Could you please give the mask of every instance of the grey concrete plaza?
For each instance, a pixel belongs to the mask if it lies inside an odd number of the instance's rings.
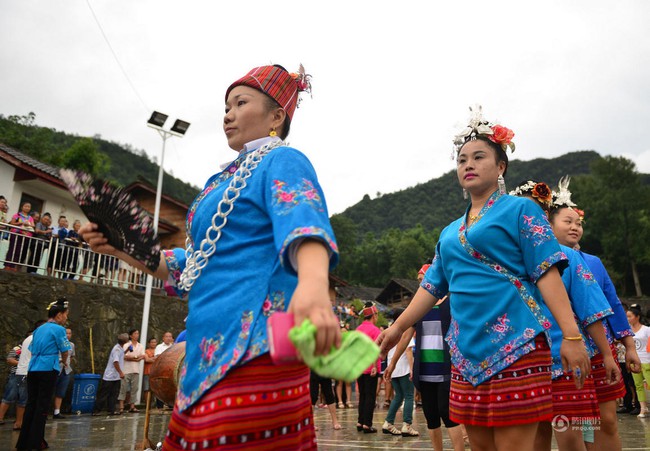
[[[52,450],[142,450],[145,413],[131,413],[120,416],[102,416],[94,417],[88,414],[72,415],[60,420],[49,419],[46,428],[46,438]],[[319,428],[317,435],[320,450],[338,451],[349,450],[399,450],[432,449],[426,430],[426,423],[421,409],[417,409],[414,418],[414,425],[421,435],[415,438],[384,435],[380,429],[378,434],[364,434],[356,431],[357,409],[338,409],[337,413],[342,430],[333,429],[327,409],[317,408],[315,412],[316,423]],[[625,451],[640,450],[650,450],[650,419],[641,419],[626,414],[618,416],[621,440]],[[154,443],[163,439],[171,415],[167,412],[151,415],[149,438]],[[0,426],[0,450],[12,450],[19,434],[12,430],[12,422],[8,420],[5,425]],[[374,419],[375,427],[380,428],[387,413],[387,409],[376,409]],[[445,449],[451,449],[451,445],[445,432],[443,433]],[[402,416],[398,412],[398,420]]]

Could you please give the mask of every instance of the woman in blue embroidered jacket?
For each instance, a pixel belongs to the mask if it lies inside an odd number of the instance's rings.
[[[621,444],[618,432],[618,421],[616,411],[617,399],[623,397],[625,393],[625,385],[622,379],[610,383],[609,372],[605,370],[605,363],[603,359],[607,354],[611,355],[617,365],[616,353],[613,343],[614,339],[622,341],[626,349],[626,364],[628,370],[637,371],[640,366],[639,358],[635,348],[631,330],[624,310],[602,263],[598,258],[577,250],[578,255],[584,259],[586,269],[591,273],[603,292],[613,312],[604,322],[611,349],[607,352],[602,352],[593,356],[591,362],[601,418],[599,425],[594,431],[596,445],[603,449],[620,450]],[[571,199],[569,188],[570,177],[566,176],[559,181],[557,192],[553,192],[553,204],[549,214],[550,221],[555,235],[560,243],[571,248],[577,248],[583,232],[584,211],[577,208],[576,204]]]
[[[223,127],[230,147],[240,155],[223,170],[211,177],[191,206],[187,216],[188,248],[164,251],[163,263],[154,275],[190,289],[186,356],[174,411],[165,443],[165,449],[205,448],[252,449],[262,445],[279,449],[310,449],[315,446],[309,391],[309,371],[302,363],[274,367],[268,357],[267,318],[275,311],[292,311],[297,325],[308,317],[318,328],[316,354],[324,354],[333,346],[340,346],[340,330],[329,299],[328,269],[336,264],[338,254],[323,195],[313,168],[305,155],[284,144],[300,91],[310,90],[309,77],[302,68],[299,74],[290,74],[280,66],[262,66],[252,70],[227,88]],[[85,227],[84,236],[94,249],[112,253],[143,270],[143,265],[107,246],[92,224]],[[210,255],[202,241],[220,234],[214,254]],[[215,212],[229,210],[227,199],[236,198],[226,222]]]
[[[500,125],[494,125],[484,121],[478,108],[474,111],[468,127],[456,137],[457,173],[461,185],[472,198],[466,214],[444,229],[437,245],[435,258],[414,298],[405,312],[378,340],[384,352],[396,344],[404,331],[430,310],[437,300],[450,293],[452,324],[446,339],[449,343],[453,367],[450,400],[450,416],[452,420],[466,425],[472,448],[476,450],[532,450],[538,423],[552,418],[551,392],[551,358],[546,336],[550,323],[544,301],[558,322],[564,337],[561,354],[564,367],[573,369],[577,386],[581,387],[589,370],[589,361],[560,276],[560,270],[566,266],[566,258],[553,235],[546,216],[539,206],[527,200],[506,195],[503,180],[507,167],[506,147],[514,148],[512,131]]]
[[[572,426],[567,428],[555,428],[555,434],[560,450],[584,450],[586,440],[594,444],[594,435],[587,421],[599,422],[602,412],[599,407],[593,360],[594,356],[600,355],[603,363],[602,377],[608,385],[616,383],[621,380],[620,370],[611,352],[604,325],[613,312],[603,293],[582,257],[573,249],[563,244],[560,239],[560,247],[568,258],[569,265],[562,275],[562,280],[566,289],[588,353],[592,361],[592,372],[586,380],[584,387],[577,390],[572,382],[573,376],[571,372],[563,370],[559,353],[562,340],[562,333],[554,319],[549,318],[553,325],[549,330],[552,345],[553,409],[554,418],[561,416],[569,421]],[[520,184],[509,194],[528,198],[537,203],[547,214],[553,210],[553,193],[546,183],[529,180]],[[544,422],[539,425],[536,442],[536,451],[550,449],[553,430],[550,422]],[[620,441],[617,434],[600,434],[596,443],[599,449],[620,449]],[[583,428],[586,434],[583,438]]]

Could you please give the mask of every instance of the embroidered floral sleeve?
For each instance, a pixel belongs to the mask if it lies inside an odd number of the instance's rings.
[[[579,264],[576,269],[577,276],[582,279],[585,283],[592,285],[596,283],[595,279],[593,275],[585,265]]]
[[[529,240],[533,243],[533,246],[538,246],[552,239],[553,239],[553,233],[550,225],[546,217],[539,217],[523,215],[523,226],[520,231],[520,232],[524,239]]]
[[[585,328],[591,324],[597,321],[602,320],[608,316],[612,315],[613,311],[610,309],[605,309],[605,310],[594,313],[589,316],[585,318],[581,321],[581,325]]]
[[[313,226],[308,227],[299,227],[290,232],[284,241],[279,253],[281,264],[287,268],[291,268],[295,270],[295,256],[299,244],[306,238],[315,238],[323,242],[327,246],[330,257],[330,267],[332,268],[338,260],[338,247],[336,243],[326,230]]]
[[[296,253],[303,239],[315,239],[322,242],[328,250],[331,270],[338,262],[338,246],[330,223],[324,196],[313,167],[305,155],[295,149],[286,147],[277,150],[268,156],[266,161],[267,169],[265,184],[267,190],[265,198],[267,212],[272,222],[274,239],[282,267],[292,273],[296,273]]]
[[[566,261],[567,257],[563,252],[559,251],[545,259],[539,264],[535,270],[531,275],[531,281],[535,283],[549,268],[557,263],[562,261]]]
[[[273,180],[273,190],[274,194],[273,201],[274,212],[279,215],[284,215],[286,214],[301,203],[307,204],[319,212],[323,212],[323,205],[320,194],[311,181],[303,178],[302,181],[290,187],[285,181],[279,180]]]

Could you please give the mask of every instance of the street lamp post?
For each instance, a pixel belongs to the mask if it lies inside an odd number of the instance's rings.
[[[179,137],[183,137],[191,123],[177,119],[169,131],[162,128],[169,115],[154,111],[147,123],[148,126],[157,130],[163,141],[161,157],[160,161],[154,212],[154,229],[157,234],[158,228],[164,169],[163,168],[166,140],[174,136]],[[140,335],[141,342],[146,349],[148,337],[148,326],[151,300],[153,281],[153,276],[148,273],[146,282],[142,320]],[[139,400],[142,386],[143,373],[141,364],[139,387],[137,397]]]

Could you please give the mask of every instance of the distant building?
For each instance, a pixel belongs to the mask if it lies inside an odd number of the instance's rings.
[[[51,213],[54,226],[59,215],[66,215],[71,227],[74,220],[79,219],[83,223],[88,221],[59,176],[59,169],[41,162],[15,149],[0,143],[0,194],[7,198],[9,206],[8,216],[14,215],[19,209],[21,204],[28,200],[32,205],[32,210]],[[164,194],[161,199],[159,230],[163,247],[179,246],[183,248],[185,241],[185,218],[187,214],[188,206],[182,202]],[[156,189],[145,181],[137,181],[125,188],[153,217]]]
[[[404,308],[408,306],[419,287],[419,281],[412,279],[406,279],[394,278],[396,279],[391,279],[384,289],[377,295],[376,300],[391,308]]]
[[[0,194],[7,198],[9,207],[8,217],[19,211],[20,207],[24,202],[29,201],[32,206],[32,210],[41,212],[51,212],[54,226],[60,215],[66,215],[71,226],[75,219],[88,220],[77,205],[64,183],[59,177],[59,169],[41,162],[10,147],[0,143]]]

